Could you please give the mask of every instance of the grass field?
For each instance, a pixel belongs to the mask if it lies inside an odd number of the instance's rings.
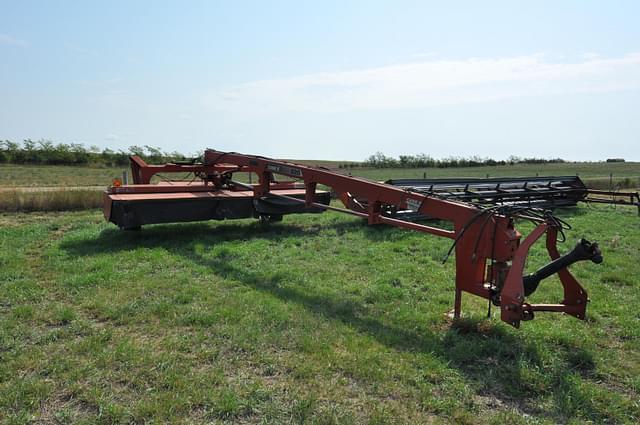
[[[633,162],[619,163],[600,163],[591,163],[540,164],[542,165],[522,164],[488,167],[448,168],[413,169],[378,169],[356,168],[338,170],[344,173],[350,172],[354,175],[376,180],[383,180],[391,178],[420,178],[426,173],[427,177],[493,177],[516,176],[555,175],[578,175],[587,181],[598,181],[598,185],[608,185],[610,173],[617,183],[625,179],[633,180],[633,184],[627,186],[640,186],[640,163]],[[116,168],[98,168],[82,166],[44,166],[0,164],[0,187],[51,186],[108,186],[114,177],[119,177],[126,167]],[[306,161],[302,160],[297,162],[337,169],[339,162],[321,161]]]
[[[94,423],[346,423],[638,423],[640,419],[640,293],[638,289],[640,222],[634,209],[581,207],[561,214],[573,227],[570,240],[583,236],[600,241],[606,259],[602,265],[580,263],[571,268],[591,294],[587,321],[544,313],[516,330],[494,318],[485,321],[486,303],[467,295],[464,302],[465,319],[454,325],[445,314],[453,305],[454,262],[439,264],[451,241],[388,227],[365,227],[359,219],[332,213],[292,216],[267,228],[249,220],[229,222],[147,226],[142,232],[122,232],[104,222],[99,212],[0,214],[0,423]],[[557,279],[544,282],[532,301],[558,301],[561,296]],[[531,270],[547,261],[541,246],[536,246],[528,264]]]
[[[111,184],[113,178],[120,177],[125,167],[120,168],[98,167],[81,166],[37,165],[26,165],[0,164],[0,187],[22,187],[79,186],[95,186],[99,185],[106,186]]]
[[[51,190],[23,190],[14,188],[7,189],[0,187],[0,212],[20,212],[43,211],[63,211],[101,208],[102,204],[102,191],[96,188],[76,188],[72,189],[60,188],[46,188]]]
[[[353,169],[353,173],[367,178],[384,180],[390,176],[398,178],[422,177],[425,172],[429,178],[448,177],[478,177],[482,178],[487,176],[494,177],[517,176],[554,175],[578,175],[587,179],[608,177],[612,173],[615,178],[640,178],[640,163],[629,162],[625,163],[606,163],[602,162],[594,163],[578,162],[580,163],[548,164],[519,164],[499,166],[419,169],[363,169],[359,170]]]

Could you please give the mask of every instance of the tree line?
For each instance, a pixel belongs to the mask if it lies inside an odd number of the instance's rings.
[[[428,155],[423,154],[415,155],[400,155],[397,159],[393,157],[387,156],[381,152],[377,152],[366,159],[362,164],[363,167],[380,168],[441,168],[464,167],[474,167],[504,165],[523,164],[533,164],[562,163],[567,162],[560,158],[542,159],[544,158],[524,158],[515,156],[511,156],[506,160],[496,160],[489,158],[482,158],[477,156],[465,157],[450,157],[442,159],[436,159]]]
[[[147,145],[141,146],[132,145],[126,150],[115,151],[107,148],[101,149],[96,146],[87,147],[81,143],[57,143],[47,140],[34,141],[26,138],[21,144],[7,140],[0,140],[0,163],[48,165],[86,165],[125,166],[129,164],[129,156],[136,155],[151,163],[160,163],[187,159],[184,155],[177,152],[166,153],[160,148]]]
[[[128,156],[137,155],[151,163],[161,163],[187,160],[186,156],[178,152],[166,152],[159,148],[147,145],[140,146],[132,145],[126,150],[115,151],[107,148],[101,149],[96,146],[87,147],[81,143],[57,143],[47,140],[34,141],[26,138],[21,144],[7,140],[0,140],[0,163],[54,165],[84,165],[125,166],[129,164]],[[339,168],[355,168],[359,167],[380,168],[436,168],[471,167],[522,164],[562,163],[567,162],[560,158],[545,159],[541,158],[524,158],[512,156],[505,160],[497,160],[475,156],[467,157],[450,157],[442,159],[436,159],[426,154],[412,155],[401,155],[397,158],[391,157],[377,151],[362,162],[352,162],[339,164]],[[608,162],[621,161],[618,159],[607,159]]]

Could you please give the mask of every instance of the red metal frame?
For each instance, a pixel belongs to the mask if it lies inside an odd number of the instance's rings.
[[[192,165],[186,164],[177,164],[171,163],[160,165],[151,165],[146,163],[143,159],[136,155],[129,157],[131,165],[132,177],[134,184],[150,184],[152,177],[157,174],[162,173],[169,173],[186,172],[201,173],[211,175],[217,172],[221,173],[227,171],[231,171],[236,167],[222,165],[208,166],[197,164]]]
[[[269,194],[286,198],[312,206],[352,214],[367,219],[368,224],[386,224],[453,239],[455,244],[456,277],[454,315],[460,318],[462,293],[468,292],[500,305],[502,321],[519,328],[520,321],[532,319],[535,311],[563,312],[584,320],[587,301],[587,293],[565,267],[558,272],[564,291],[564,300],[559,304],[530,304],[526,302],[523,281],[524,266],[530,247],[545,233],[548,253],[553,260],[560,257],[556,246],[558,221],[541,219],[536,227],[521,243],[521,235],[514,227],[514,218],[492,210],[482,209],[471,204],[408,191],[399,187],[344,175],[324,169],[256,156],[211,150],[206,150],[203,165],[189,165],[169,164],[157,166],[147,164],[138,157],[131,157],[134,186],[111,187],[111,193],[135,193],[141,190],[145,193],[192,192],[213,192],[220,189],[243,191],[257,199]],[[395,219],[384,214],[389,208],[400,210],[412,210],[423,215],[451,222],[453,230]],[[172,184],[172,190],[165,185],[149,185],[152,176],[161,172],[198,172],[203,180],[189,184]],[[343,204],[344,208],[315,203],[315,195],[318,185],[330,186]],[[258,183],[250,185],[229,180],[232,172],[250,172],[258,175]],[[295,189],[305,190],[305,200],[290,198],[277,189]],[[274,175],[282,175],[299,181],[277,182]]]
[[[354,177],[347,176],[324,169],[256,156],[207,150],[204,159],[205,166],[212,167],[232,166],[242,171],[257,173],[260,182],[253,186],[254,197],[261,197],[267,194],[276,174],[298,179],[304,183],[307,204],[357,215],[367,219],[368,224],[387,224],[445,237],[456,240],[455,250],[456,266],[456,287],[454,313],[455,318],[460,317],[462,292],[467,292],[496,302],[496,284],[499,290],[498,302],[501,308],[501,319],[518,328],[521,320],[532,320],[534,311],[548,311],[563,312],[583,319],[588,295],[566,268],[558,272],[564,288],[565,298],[561,304],[530,304],[524,301],[523,274],[526,259],[530,246],[546,232],[547,238],[547,248],[552,259],[559,257],[556,245],[558,226],[552,222],[541,222],[521,244],[521,235],[514,227],[513,217],[488,212],[470,204],[421,195],[392,186]],[[412,209],[421,214],[454,223],[452,230],[399,220],[382,215],[383,209],[389,206],[402,210]],[[317,205],[312,201],[317,185],[330,186],[347,209]]]

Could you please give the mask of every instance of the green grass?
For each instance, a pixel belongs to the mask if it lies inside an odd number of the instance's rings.
[[[599,187],[608,187],[608,179],[612,172],[615,183],[630,179],[626,187],[640,186],[640,163],[635,162],[615,163],[603,163],[573,163],[536,165],[532,164],[522,164],[488,167],[450,168],[410,169],[368,169],[364,168],[342,169],[338,171],[375,180],[385,180],[391,178],[422,178],[425,172],[428,177],[493,177],[551,175],[580,175],[588,184],[591,180]],[[103,168],[83,166],[44,166],[0,164],[0,186],[108,186],[114,177],[120,177],[126,167],[116,168]],[[331,168],[337,168],[339,162],[298,160],[298,162]]]
[[[47,165],[26,165],[0,164],[0,186],[10,187],[41,186],[47,187],[52,186],[106,186],[112,183],[113,178],[122,176],[122,171],[130,167],[115,168],[105,167],[73,166]]]
[[[549,164],[521,164],[498,166],[451,168],[411,169],[364,169],[359,172],[354,169],[353,173],[374,179],[384,179],[390,176],[399,178],[412,177],[422,177],[425,171],[428,177],[487,177],[527,176],[544,175],[578,175],[585,178],[602,177],[608,177],[612,172],[615,178],[628,177],[640,177],[640,163],[634,162],[616,163],[594,162],[577,162],[575,163]]]
[[[351,423],[637,423],[640,419],[640,293],[636,278],[639,274],[640,221],[634,209],[580,208],[561,214],[574,227],[569,236],[573,241],[581,236],[600,241],[606,260],[601,266],[583,262],[571,268],[590,293],[588,321],[544,313],[516,330],[494,318],[485,321],[486,302],[468,295],[464,299],[465,319],[454,326],[445,314],[453,305],[454,262],[439,264],[451,241],[395,228],[363,226],[361,220],[335,213],[290,216],[265,228],[253,220],[149,226],[138,232],[122,232],[104,221],[99,212],[0,214],[0,422],[95,423]],[[543,282],[533,301],[557,302],[561,295],[556,278]],[[529,263],[530,269],[547,262],[542,246],[536,246]]]

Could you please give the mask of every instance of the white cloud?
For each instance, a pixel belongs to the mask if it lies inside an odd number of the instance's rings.
[[[0,32],[0,44],[3,45],[13,46],[20,47],[25,47],[29,45],[27,41],[15,38],[6,34],[1,34]]]
[[[112,142],[117,142],[122,140],[122,138],[117,134],[113,134],[107,134],[104,138],[105,141]]]
[[[359,70],[310,74],[281,79],[253,81],[212,93],[205,97],[205,104],[216,109],[245,114],[259,114],[283,111],[333,112],[360,109],[412,108],[464,103],[490,101],[503,98],[589,92],[604,92],[640,88],[640,53],[634,53],[617,58],[602,58],[593,54],[587,55],[577,62],[552,61],[542,54],[503,58],[471,58],[464,60],[434,60]]]

